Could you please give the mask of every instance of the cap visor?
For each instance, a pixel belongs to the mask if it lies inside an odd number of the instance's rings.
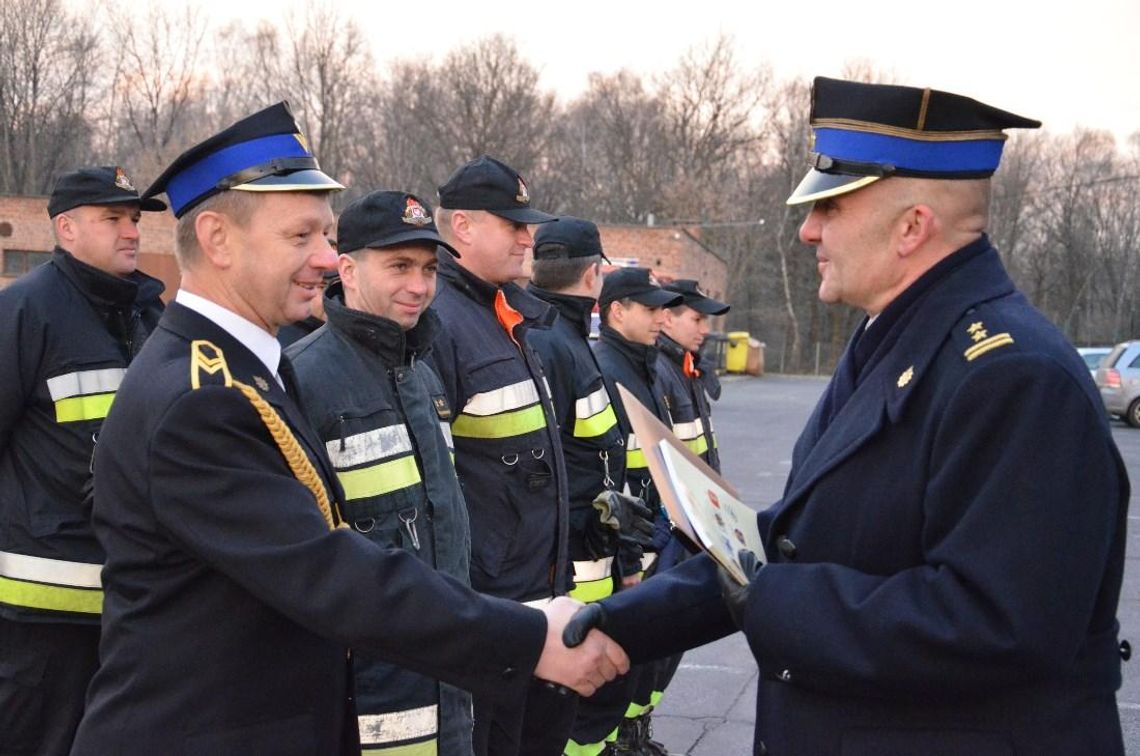
[[[557,216],[552,215],[536,210],[528,208],[511,208],[502,210],[494,209],[496,210],[489,209],[486,211],[515,222],[529,224],[539,224],[557,221]]]
[[[812,168],[785,202],[791,206],[808,203],[854,191],[880,179],[878,176],[859,176],[823,173]]]
[[[125,197],[120,195],[116,196],[110,196],[99,199],[86,199],[71,206],[65,209],[69,209],[83,205],[129,205],[138,204],[141,211],[154,212],[163,211],[167,209],[167,204],[161,200],[150,198],[143,199],[139,198]],[[55,214],[66,211],[64,210],[57,210]]]
[[[672,307],[680,304],[684,301],[681,295],[659,288],[655,288],[650,290],[639,293],[629,295],[629,298],[638,303],[651,307]]]
[[[292,191],[335,191],[344,190],[344,186],[319,170],[309,169],[294,171],[288,174],[267,176],[231,188],[235,190],[257,192]]]
[[[459,252],[434,232],[425,230],[410,230],[405,232],[390,235],[364,244],[361,248],[382,249],[410,243],[419,242],[444,248],[455,257],[460,257]],[[351,252],[356,250],[346,250]]]
[[[729,305],[707,297],[699,297],[695,298],[685,298],[684,304],[700,313],[709,315],[718,316],[727,313],[730,309]]]

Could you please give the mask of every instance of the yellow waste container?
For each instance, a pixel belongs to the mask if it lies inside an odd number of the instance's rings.
[[[725,361],[725,371],[731,373],[744,373],[747,368],[750,332],[737,331],[727,333],[728,343]]]

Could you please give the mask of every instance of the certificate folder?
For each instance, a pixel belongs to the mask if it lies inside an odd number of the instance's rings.
[[[651,476],[657,488],[669,519],[675,530],[708,554],[740,584],[746,584],[748,580],[737,556],[739,549],[751,549],[762,563],[767,561],[755,511],[741,501],[737,490],[690,450],[628,390],[618,383],[617,388],[627,416],[644,452]]]

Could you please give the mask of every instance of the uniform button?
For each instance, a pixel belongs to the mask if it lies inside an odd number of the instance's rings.
[[[512,667],[506,667],[501,674],[502,679],[510,679],[514,677],[516,673],[516,669]]]
[[[1125,639],[1120,642],[1119,646],[1120,656],[1123,661],[1129,661],[1132,655],[1132,648],[1130,642]]]
[[[785,669],[779,673],[778,678],[783,682],[790,682],[792,677],[790,670]]]
[[[786,535],[782,535],[777,538],[777,547],[781,555],[788,560],[794,560],[797,552],[797,547]]]

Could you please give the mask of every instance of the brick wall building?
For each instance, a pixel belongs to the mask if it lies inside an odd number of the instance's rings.
[[[604,249],[615,265],[635,265],[652,268],[662,281],[680,278],[693,278],[701,281],[705,291],[714,298],[723,299],[727,289],[727,265],[715,252],[701,244],[698,227],[659,227],[627,225],[601,225],[600,231]],[[51,223],[46,211],[47,197],[0,196],[0,288],[31,268],[47,259],[54,246]],[[140,225],[140,269],[166,282],[165,299],[172,297],[178,285],[179,275],[173,254],[175,220],[169,212],[143,213]]]

